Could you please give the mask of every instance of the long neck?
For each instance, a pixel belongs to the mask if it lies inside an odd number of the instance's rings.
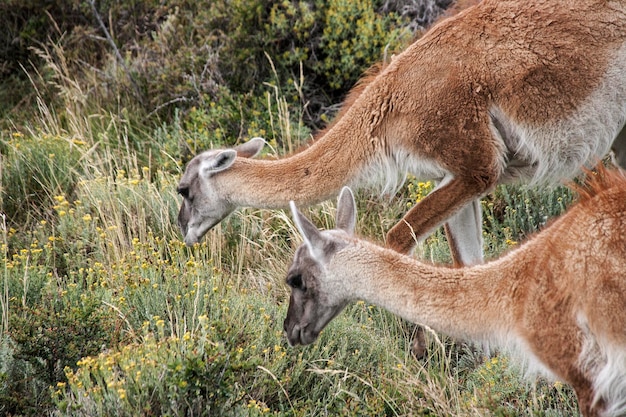
[[[504,335],[512,328],[513,322],[512,297],[519,275],[518,264],[506,257],[494,262],[469,268],[456,269],[422,264],[411,258],[391,251],[367,244],[367,258],[363,256],[363,245],[356,248],[354,253],[341,256],[342,270],[347,271],[344,276],[351,281],[349,285],[356,298],[378,305],[412,322],[426,325],[434,329],[455,337],[478,341],[498,340],[500,335]]]
[[[238,158],[232,167],[220,174],[232,201],[238,205],[265,208],[278,208],[287,207],[290,200],[302,205],[318,203],[338,194],[342,186],[354,183],[360,173],[367,165],[372,156],[363,146],[365,132],[355,131],[341,121],[307,149],[286,158],[275,160],[261,160]]]
[[[378,81],[369,86],[332,128],[305,150],[288,157],[277,160],[261,160],[238,158],[231,168],[220,173],[225,192],[229,195],[232,202],[240,206],[250,206],[262,208],[275,208],[286,207],[291,199],[300,205],[317,203],[337,195],[344,185],[358,186],[359,180],[368,180],[365,175],[372,164],[384,157],[385,139],[376,135],[376,127],[380,120],[381,106],[378,91],[383,88],[385,81]]]

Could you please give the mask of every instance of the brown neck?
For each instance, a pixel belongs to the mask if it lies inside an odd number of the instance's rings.
[[[220,173],[222,186],[232,202],[239,206],[250,206],[264,208],[283,208],[288,206],[290,199],[301,205],[308,205],[320,202],[337,195],[343,185],[353,184],[372,156],[362,145],[365,133],[353,129],[342,120],[322,137],[305,150],[283,159],[275,160],[261,160],[238,158],[230,169]]]
[[[351,284],[357,298],[380,306],[412,322],[423,324],[454,337],[473,340],[489,340],[495,336],[505,334],[512,324],[512,289],[516,287],[519,263],[513,262],[510,255],[488,264],[458,269],[434,266],[418,262],[414,259],[368,244],[367,255],[368,262],[362,266],[352,265],[351,259],[358,259],[357,264],[363,262],[363,247],[354,248],[358,251],[339,260],[349,272]]]

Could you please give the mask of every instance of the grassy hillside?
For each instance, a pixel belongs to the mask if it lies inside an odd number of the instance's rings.
[[[5,87],[13,76],[25,99],[4,110],[0,134],[0,414],[11,416],[144,416],[253,415],[298,416],[338,415],[441,416],[571,416],[577,412],[573,393],[559,382],[524,382],[521,371],[502,354],[487,358],[475,348],[453,343],[441,335],[429,332],[429,358],[417,362],[410,354],[413,326],[373,306],[357,302],[333,322],[313,346],[290,348],[282,334],[288,291],[283,279],[299,239],[287,212],[239,209],[195,247],[185,247],[175,224],[180,200],[174,189],[188,158],[202,149],[236,143],[258,134],[269,139],[271,156],[281,156],[304,141],[337,110],[334,105],[367,66],[383,57],[386,45],[401,45],[413,20],[378,3],[329,1],[291,3],[236,1],[236,12],[226,14],[221,1],[202,11],[192,2],[178,1],[171,7],[138,1],[130,12],[117,2],[103,2],[94,13],[89,2],[70,2],[82,25],[58,25],[63,36],[33,45],[34,65],[2,79]],[[496,256],[563,211],[573,198],[566,188],[547,190],[501,187],[483,201],[486,256]],[[358,195],[360,234],[379,241],[405,210],[433,186],[411,178],[396,196],[379,196],[364,189]],[[376,40],[361,61],[347,60],[337,69],[314,53],[317,47],[350,39]],[[419,247],[415,256],[436,262],[450,262],[445,238],[440,230]],[[308,212],[319,225],[333,226],[333,201],[310,208]],[[119,16],[104,20],[123,58],[123,67],[98,24],[95,16]],[[264,33],[245,32],[252,22],[260,22]],[[211,24],[230,28],[227,39]],[[363,16],[359,24],[350,24],[350,16]],[[325,25],[312,27],[323,14]],[[79,39],[89,39],[81,51]],[[238,50],[244,43],[255,50]],[[227,74],[242,69],[230,80]]]

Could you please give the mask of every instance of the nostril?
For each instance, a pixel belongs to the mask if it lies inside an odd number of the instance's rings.
[[[177,189],[177,193],[181,195],[184,198],[188,199],[189,197],[189,188],[186,186],[178,186]]]

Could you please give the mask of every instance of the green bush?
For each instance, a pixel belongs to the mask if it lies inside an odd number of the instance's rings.
[[[562,214],[573,201],[574,195],[570,189],[562,186],[554,187],[550,190],[535,187],[521,186],[499,186],[492,194],[483,199],[482,204],[484,215],[483,228],[486,239],[486,252],[497,254],[503,250],[525,240],[531,234],[540,230],[551,220]],[[505,246],[500,246],[503,242]]]
[[[181,415],[237,415],[233,408],[241,410],[242,399],[236,383],[239,374],[255,368],[257,359],[249,359],[226,349],[224,344],[213,342],[214,328],[205,316],[200,316],[197,328],[179,336],[165,336],[165,321],[156,316],[152,321],[157,333],[145,333],[140,342],[128,344],[118,351],[111,351],[92,357],[86,357],[78,362],[78,371],[66,370],[68,383],[56,383],[55,401],[61,412],[68,416],[116,415],[121,416]]]
[[[0,138],[0,155],[3,165],[1,176],[0,211],[6,214],[10,226],[29,224],[35,218],[46,218],[47,212],[52,204],[54,195],[64,194],[71,195],[80,175],[80,165],[79,161],[82,154],[78,145],[71,140],[60,136],[39,135],[27,136],[18,132],[13,132],[9,138]]]
[[[66,281],[66,277],[55,275],[60,271],[52,267],[54,263],[52,253],[55,241],[34,239],[28,249],[22,249],[8,258],[8,251],[3,259],[4,273],[0,282],[4,290],[2,303],[3,331],[3,346],[10,346],[10,360],[0,376],[4,379],[3,395],[13,398],[8,404],[7,414],[19,413],[47,408],[51,405],[48,387],[64,379],[63,368],[76,366],[76,361],[85,356],[95,354],[121,337],[113,329],[117,328],[114,316],[104,309],[99,297],[86,296],[86,285],[80,281]]]
[[[288,292],[284,284],[286,270],[299,239],[287,211],[239,209],[193,247],[185,247],[175,223],[180,199],[174,192],[184,161],[205,148],[232,145],[257,135],[268,139],[267,153],[279,157],[306,141],[365,69],[402,45],[408,35],[401,14],[402,2],[217,0],[208,4],[185,0],[124,2],[113,0],[95,2],[116,45],[108,43],[87,0],[9,2],[10,33],[35,66],[25,66],[32,90],[25,89],[13,61],[1,67],[3,85],[18,86],[19,92],[0,87],[0,96],[12,97],[3,111],[0,139],[1,212],[0,299],[0,414],[13,415],[297,415],[508,415],[515,409],[524,414],[570,415],[576,412],[572,393],[561,385],[540,383],[535,388],[519,381],[519,371],[488,361],[431,334],[428,360],[417,363],[408,353],[413,326],[378,308],[357,301],[332,322],[313,346],[289,348],[281,331]],[[561,212],[571,199],[568,191],[500,187],[484,201],[486,250],[490,257],[511,246]],[[358,196],[360,233],[381,242],[386,231],[434,185],[411,179],[394,198],[378,198],[363,190]],[[420,245],[416,255],[437,262],[449,262],[449,251],[441,229]],[[327,203],[308,209],[317,225],[333,228],[334,205]]]
[[[326,79],[326,83],[331,89],[343,91],[352,87],[355,80],[359,78],[364,70],[376,62],[381,61],[386,53],[388,60],[407,39],[402,37],[403,31],[394,28],[400,27],[401,23],[397,17],[391,16],[381,16],[377,14],[372,3],[368,1],[330,0],[324,18],[325,23],[319,46],[319,58],[314,67],[317,74],[323,75]],[[403,33],[406,38],[408,33]]]
[[[171,120],[177,109],[200,108],[221,100],[224,93],[238,99],[250,94],[263,97],[269,83],[279,86],[290,105],[307,105],[306,122],[319,127],[322,113],[328,113],[327,107],[337,103],[367,68],[403,46],[411,36],[404,28],[407,22],[394,12],[381,12],[382,2],[310,1],[287,2],[279,1],[266,2],[257,0],[215,1],[207,5],[181,0],[164,5],[151,1],[131,2],[99,2],[95,13],[86,1],[75,0],[66,5],[54,4],[39,10],[36,4],[9,10],[16,18],[14,30],[20,34],[22,50],[35,46],[27,55],[42,69],[50,60],[41,51],[53,45],[64,50],[64,65],[90,97],[89,101],[98,100],[109,111],[116,113],[121,109],[141,108],[144,115]],[[107,31],[115,37],[115,47],[102,38],[104,33],[96,17],[99,16],[108,26]],[[228,136],[239,138],[239,129],[228,129]],[[47,90],[45,82],[36,85],[38,94]],[[59,96],[50,90],[46,103]],[[300,88],[296,85],[302,74],[305,78]],[[18,68],[10,72],[19,75]]]
[[[108,415],[114,412],[119,416],[178,415],[316,415],[320,412],[335,414],[350,410],[374,414],[403,408],[391,382],[380,370],[402,368],[398,361],[404,361],[389,354],[398,337],[382,343],[376,322],[379,313],[362,303],[352,308],[365,320],[360,324],[346,316],[334,323],[317,344],[305,349],[286,348],[282,335],[280,318],[284,315],[284,306],[278,306],[247,291],[237,295],[232,287],[217,287],[223,278],[215,273],[206,286],[207,291],[197,287],[200,299],[207,299],[206,314],[198,315],[186,328],[172,329],[167,318],[156,316],[145,321],[140,329],[140,341],[78,361],[78,370],[67,370],[67,383],[57,384],[54,394],[55,402],[64,415]],[[353,361],[358,361],[366,365],[356,373],[345,371],[344,366]],[[333,337],[331,332],[340,332],[342,338]],[[173,306],[172,312],[184,312]],[[361,398],[351,403],[351,397]]]

